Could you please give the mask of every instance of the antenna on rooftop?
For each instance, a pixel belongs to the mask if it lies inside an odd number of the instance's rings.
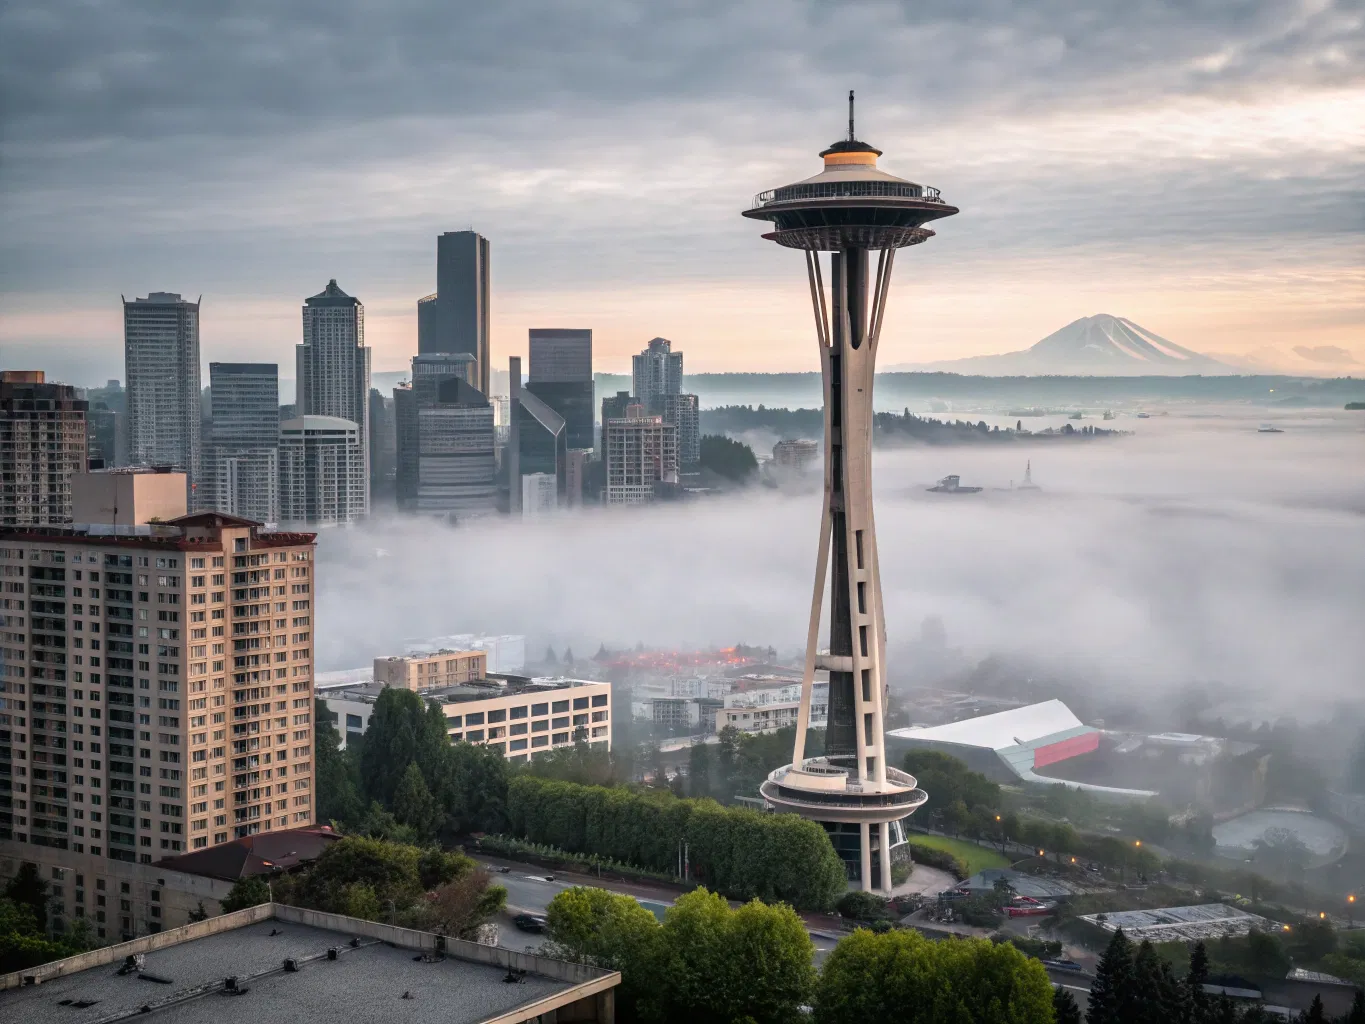
[[[850,90],[848,100],[849,107],[848,138],[849,141],[855,141],[854,118],[854,90]]]

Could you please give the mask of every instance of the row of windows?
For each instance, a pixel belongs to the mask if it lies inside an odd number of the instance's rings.
[[[571,708],[576,711],[595,707],[606,707],[609,702],[609,694],[597,694],[590,697],[581,697],[565,700],[538,703],[505,709],[494,709],[487,712],[470,712],[463,715],[447,715],[447,725],[454,728],[472,725],[494,724],[510,720],[524,719],[528,717],[528,709],[530,717],[537,717],[568,712]]]

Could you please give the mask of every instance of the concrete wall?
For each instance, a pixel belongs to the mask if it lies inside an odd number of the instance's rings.
[[[95,940],[116,941],[183,926],[202,903],[204,911],[211,915],[220,913],[220,902],[232,888],[230,882],[160,868],[154,864],[140,864],[11,841],[0,842],[0,881],[14,877],[23,861],[37,864],[43,879],[60,892],[61,918],[67,922],[83,917],[89,922]],[[103,922],[98,919],[101,912],[106,916]]]

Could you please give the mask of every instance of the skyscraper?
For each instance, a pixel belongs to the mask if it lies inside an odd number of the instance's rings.
[[[659,412],[664,422],[677,428],[678,460],[680,465],[692,466],[700,461],[700,428],[698,396],[693,394],[669,394],[658,397]]]
[[[281,424],[279,457],[281,522],[290,524],[341,525],[357,521],[367,514],[368,479],[361,428],[353,421],[327,416],[303,416]]]
[[[512,413],[515,418],[518,450],[516,463],[520,477],[537,473],[553,476],[556,482],[556,493],[563,497],[567,478],[568,447],[564,419],[531,391],[520,389]],[[520,482],[513,482],[520,489]]]
[[[201,456],[201,387],[199,337],[200,302],[186,302],[178,293],[152,292],[146,297],[124,302],[125,358],[129,428],[129,461],[136,466],[169,466],[186,473],[192,490],[198,479]]]
[[[411,506],[418,512],[472,515],[493,513],[497,510],[498,498],[493,409],[481,393],[461,378],[450,377],[439,382],[433,401],[418,404],[416,409],[418,446],[416,496]]]
[[[87,403],[73,386],[45,382],[44,371],[0,371],[0,482],[0,526],[54,526],[72,522],[71,477],[87,469],[88,448]]]
[[[485,397],[490,392],[490,253],[487,239],[473,231],[445,232],[438,237],[437,270],[437,292],[418,302],[418,354],[467,352],[473,354],[478,364],[477,377],[470,381]]]
[[[884,721],[887,709],[886,632],[874,521],[871,453],[875,359],[896,251],[928,240],[935,233],[922,225],[959,212],[942,200],[937,190],[890,175],[876,166],[881,151],[855,137],[850,92],[848,136],[822,151],[823,172],[806,180],[759,194],[743,216],[772,223],[764,238],[804,253],[820,351],[825,406],[823,507],[800,706],[792,763],[773,772],[759,789],[771,809],[796,813],[823,824],[851,879],[863,890],[891,893],[893,862],[908,853],[903,823],[927,798],[914,777],[887,764]],[[815,670],[828,670],[828,718],[823,757],[805,757]],[[829,582],[829,635],[826,649],[819,636],[826,578]],[[820,254],[831,252],[828,300]]]
[[[279,409],[278,365],[262,363],[210,363],[210,436],[205,448],[205,480],[198,492],[198,506],[265,523],[279,522],[278,481]]]
[[[644,351],[632,357],[632,387],[634,398],[643,406],[648,414],[661,415],[659,400],[662,396],[679,394],[681,390],[683,367],[683,353],[671,351],[671,342],[667,339],[656,337],[650,341]]]
[[[367,514],[369,507],[369,432],[370,350],[364,345],[364,309],[359,300],[343,292],[333,278],[321,293],[307,299],[303,308],[303,342],[297,348],[297,417],[330,417],[348,421],[357,426],[364,465],[362,515]]]
[[[531,329],[529,333],[529,379],[525,387],[565,420],[566,441],[568,449],[590,449],[594,447],[593,420],[592,331],[585,329]]]
[[[603,427],[606,474],[605,503],[609,505],[626,505],[647,503],[654,500],[659,484],[676,484],[678,480],[677,431],[673,425],[665,424],[660,416],[647,414],[639,404],[632,404],[627,408],[625,416],[604,421]]]

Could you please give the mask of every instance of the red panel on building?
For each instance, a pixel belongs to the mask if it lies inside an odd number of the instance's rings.
[[[1034,767],[1038,768],[1096,750],[1099,744],[1099,731],[1093,731],[1036,748],[1034,752]]]

